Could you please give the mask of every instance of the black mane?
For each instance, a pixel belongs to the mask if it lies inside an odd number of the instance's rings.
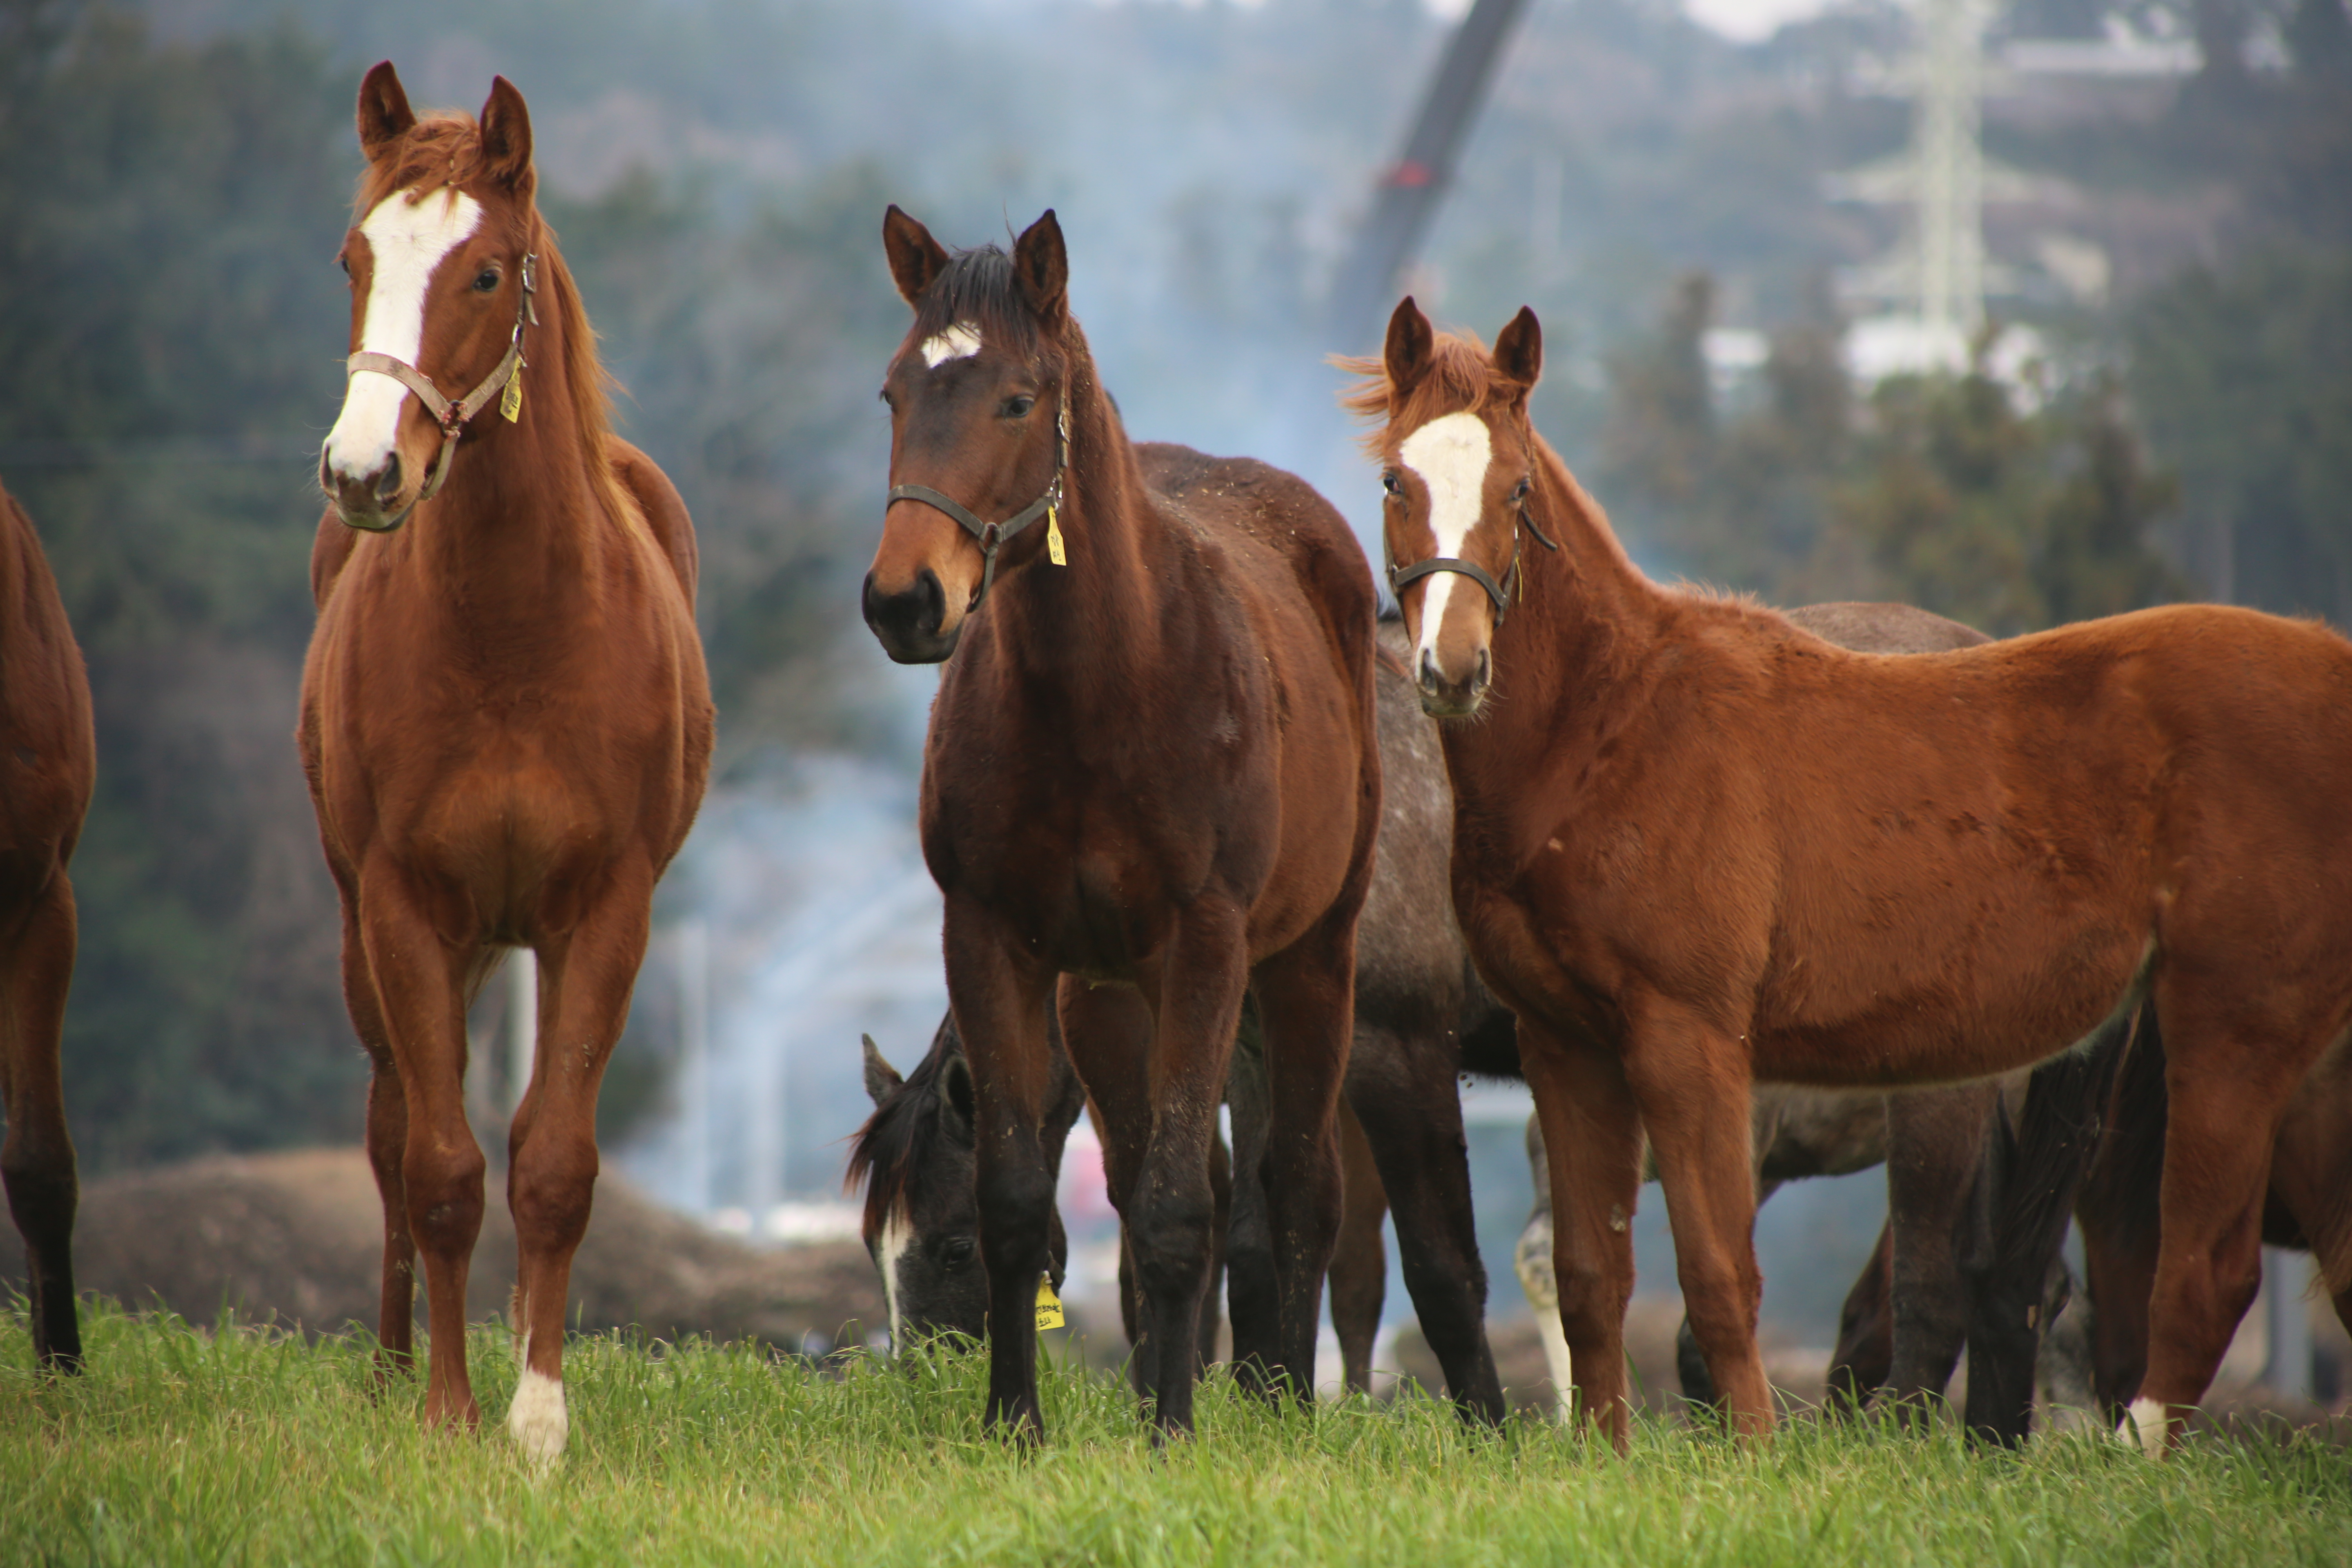
[[[951,1016],[942,1023],[925,1058],[909,1071],[897,1090],[876,1109],[854,1136],[845,1177],[845,1189],[854,1190],[862,1181],[866,1185],[861,1227],[870,1245],[894,1214],[905,1210],[911,1174],[923,1167],[940,1134],[940,1118],[932,1112],[944,1064],[953,1043]]]

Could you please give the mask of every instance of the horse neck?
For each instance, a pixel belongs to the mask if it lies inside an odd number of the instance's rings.
[[[1536,438],[1537,477],[1529,514],[1559,549],[1552,552],[1532,538],[1521,541],[1522,595],[1494,635],[1495,710],[1488,719],[1443,726],[1457,794],[1475,795],[1482,776],[1520,780],[1562,750],[1595,744],[1636,701],[1651,651],[1664,635],[1670,602],[1631,562],[1599,508],[1549,445]]]
[[[1013,579],[1000,583],[987,614],[998,616],[996,634],[1003,656],[1025,680],[1059,689],[1082,706],[1091,698],[1120,703],[1134,688],[1128,672],[1150,662],[1160,636],[1161,606],[1154,574],[1148,570],[1160,521],[1153,510],[1134,448],[1095,371],[1082,334],[1073,322],[1068,342],[1070,442],[1060,518],[1068,564],[1054,567],[1040,550]]]
[[[609,485],[598,484],[570,381],[566,311],[553,295],[571,283],[550,266],[549,303],[539,324],[526,330],[521,417],[509,423],[495,401],[473,420],[453,453],[446,486],[406,532],[415,542],[408,565],[437,584],[447,584],[469,615],[494,619],[512,616],[542,623],[550,602],[583,591],[596,579],[595,564],[625,519],[609,516]]]

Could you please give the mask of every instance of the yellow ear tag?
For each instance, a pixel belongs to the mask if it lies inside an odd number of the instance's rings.
[[[1049,505],[1047,515],[1047,547],[1050,563],[1056,566],[1066,566],[1066,559],[1064,537],[1058,528],[1057,507]]]
[[[500,397],[500,413],[509,422],[517,422],[522,397],[521,370],[520,366],[509,379]]]
[[[1035,1327],[1040,1331],[1062,1327],[1065,1321],[1063,1306],[1052,1285],[1050,1274],[1045,1274],[1041,1276],[1035,1301]]]

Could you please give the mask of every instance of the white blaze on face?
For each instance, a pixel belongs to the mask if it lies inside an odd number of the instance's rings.
[[[901,1328],[900,1295],[898,1278],[898,1264],[913,1242],[914,1235],[911,1226],[903,1215],[894,1212],[883,1227],[875,1249],[885,1292],[893,1353],[897,1353],[904,1348]]]
[[[919,348],[928,368],[935,368],[947,362],[976,355],[983,344],[978,327],[967,322],[959,322],[923,341]]]
[[[1482,516],[1484,485],[1492,453],[1490,432],[1482,417],[1465,411],[1444,416],[1418,427],[1400,445],[1400,464],[1421,479],[1430,497],[1429,519],[1439,557],[1460,558],[1465,539]],[[1417,676],[1423,656],[1433,657],[1450,597],[1456,584],[1468,582],[1455,572],[1438,572],[1421,579],[1424,588],[1418,653],[1413,667]]]
[[[359,350],[383,353],[414,366],[420,353],[426,297],[434,273],[443,260],[478,228],[484,210],[472,197],[452,189],[412,203],[408,193],[397,193],[379,204],[359,226],[371,248],[372,271],[360,336]],[[326,439],[326,466],[337,476],[359,480],[382,471],[394,453],[402,403],[412,395],[401,382],[381,373],[363,371],[350,377],[341,414]]]

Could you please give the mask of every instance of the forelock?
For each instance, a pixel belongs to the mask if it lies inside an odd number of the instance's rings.
[[[1011,257],[993,244],[955,253],[918,302],[912,340],[924,342],[961,325],[977,327],[984,342],[1026,356],[1041,340],[1037,323],[1020,290]]]
[[[1391,430],[1408,433],[1444,415],[1459,412],[1479,413],[1507,404],[1517,388],[1494,371],[1490,351],[1474,332],[1435,333],[1431,366],[1401,404],[1390,381],[1384,361],[1377,356],[1339,356],[1332,363],[1361,379],[1340,396],[1341,406],[1374,426],[1362,437],[1362,449],[1374,458],[1382,458]]]

